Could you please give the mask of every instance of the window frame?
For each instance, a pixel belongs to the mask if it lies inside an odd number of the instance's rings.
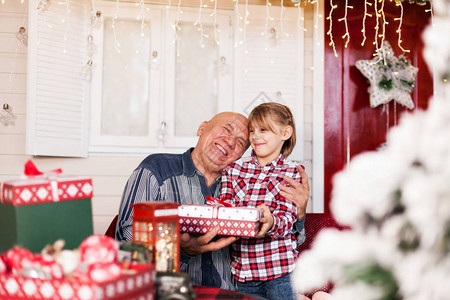
[[[91,108],[89,146],[89,152],[94,153],[98,152],[105,153],[148,153],[152,149],[160,146],[157,137],[157,129],[160,122],[160,104],[161,92],[160,83],[162,75],[160,69],[149,68],[149,95],[148,116],[149,120],[148,127],[148,135],[144,136],[107,136],[101,134],[101,115],[103,84],[102,72],[103,64],[103,46],[104,20],[105,16],[114,18],[116,14],[116,7],[114,3],[102,1],[96,4],[96,8],[102,13],[101,21],[98,26],[92,31],[93,41],[97,45],[97,49],[92,58],[94,65],[92,72],[90,97],[91,103]],[[144,21],[149,23],[150,29],[150,54],[154,51],[161,52],[162,43],[161,30],[161,22],[162,14],[161,9],[156,8],[144,11]],[[131,3],[122,3],[120,9],[117,14],[117,20],[131,20],[135,21],[140,9]]]

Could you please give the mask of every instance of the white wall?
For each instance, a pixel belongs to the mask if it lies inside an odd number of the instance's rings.
[[[5,126],[0,123],[0,181],[14,179],[23,174],[23,166],[28,159],[32,159],[41,171],[51,170],[57,168],[62,168],[65,175],[75,175],[88,176],[93,179],[94,191],[94,197],[92,202],[94,229],[94,233],[99,234],[104,233],[113,217],[117,214],[122,191],[128,177],[144,156],[91,156],[87,158],[33,157],[25,154],[26,126],[26,95],[27,59],[27,48],[14,36],[21,26],[28,28],[28,0],[22,4],[17,0],[6,0],[5,4],[0,4],[0,108],[4,103],[8,103],[16,117],[14,125]],[[312,118],[313,84],[312,80],[313,48],[313,7],[307,7],[305,11],[305,18],[306,26],[309,30],[305,34],[305,109],[304,122],[305,134],[304,148],[305,159],[304,163],[312,187]],[[307,211],[311,211],[310,204]]]

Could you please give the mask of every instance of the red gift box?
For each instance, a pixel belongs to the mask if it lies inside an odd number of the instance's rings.
[[[74,200],[92,198],[93,194],[92,179],[74,176],[60,176],[42,177],[33,177],[24,179],[7,181],[3,183],[1,203],[17,206],[23,205],[45,203],[70,200]]]
[[[156,274],[152,265],[147,265],[145,268],[132,275],[123,275],[114,280],[108,281],[101,283],[85,282],[77,280],[55,279],[42,279],[19,276],[15,276],[4,274],[0,274],[0,299],[18,299],[16,300],[28,299],[77,300],[120,299],[154,299],[154,287]]]
[[[180,232],[195,233],[204,234],[210,231],[215,227],[220,226],[219,235],[247,237],[255,237],[259,230],[260,224],[259,220],[263,217],[263,212],[261,209],[245,207],[228,207],[204,205],[182,205],[178,207],[178,212],[180,219]]]

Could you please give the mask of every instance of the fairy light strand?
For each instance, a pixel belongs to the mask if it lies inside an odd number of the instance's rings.
[[[307,29],[300,23],[303,23],[304,19],[303,15],[302,14],[302,9],[300,3],[296,3],[295,5],[297,6],[298,10],[297,23],[297,27],[301,30],[305,31],[306,33]]]
[[[67,52],[67,38],[69,26],[70,20],[69,21],[70,15],[70,4],[69,0],[66,0],[65,5],[66,5],[65,10],[65,15],[62,21],[61,22],[65,24],[65,30],[63,40],[64,38],[64,46],[63,53],[66,54]]]
[[[265,22],[264,33],[263,31],[262,35],[267,35],[268,39],[269,37],[268,32],[268,28],[270,17],[270,12],[269,8],[271,5],[270,1],[268,0],[266,0],[265,11],[266,13],[265,18]]]
[[[318,29],[318,25],[319,13],[319,1],[314,0],[314,1],[311,2],[311,4],[315,4],[315,9],[316,17],[314,21],[314,28],[317,29]]]
[[[10,93],[12,86],[13,78],[16,71],[18,52],[19,54],[19,47],[21,43],[21,41],[17,39],[14,55],[12,66],[9,76],[6,92],[4,95],[4,103],[7,103],[8,101],[8,94]],[[25,26],[26,21],[27,19],[26,14],[22,22],[22,27]],[[4,4],[4,2],[1,3]]]
[[[385,0],[381,0],[381,6],[380,8],[382,20],[382,34],[380,35],[381,39],[380,45],[382,45],[385,39],[386,35],[386,25],[389,23],[386,20],[386,18],[384,10]]]
[[[403,48],[401,44],[402,42],[402,30],[401,32],[403,18],[403,14],[404,10],[403,9],[403,5],[401,1],[397,1],[395,5],[400,7],[400,17],[398,18],[394,18],[394,20],[399,21],[398,29],[396,31],[398,35],[398,47],[404,52],[410,52],[410,50],[407,50]]]
[[[218,32],[220,31],[218,27],[217,20],[217,4],[218,0],[214,0],[214,8],[213,12],[214,16],[214,35],[215,41],[217,45],[220,45],[220,43],[218,39]]]
[[[181,29],[180,25],[179,27],[180,17],[181,13],[182,15],[181,4],[181,0],[178,0],[177,7],[176,18],[174,24],[174,29],[175,37],[173,42],[176,44],[176,56],[178,57],[180,56],[180,52],[179,45],[175,42],[177,42],[179,38],[179,34],[178,33]]]
[[[248,18],[249,14],[248,5],[248,0],[246,0],[245,3],[245,12],[244,25],[243,40],[245,49],[244,52],[246,54],[248,53],[247,44],[247,37],[246,32],[247,24],[249,23]]]
[[[280,5],[281,6],[280,9],[280,24],[281,32],[287,37],[290,35],[286,33],[284,29],[284,11],[285,9],[284,4],[284,0],[281,0]]]
[[[240,26],[240,22],[241,18],[239,8],[239,0],[236,0],[235,6],[235,10],[237,14],[237,28],[238,26],[237,31],[238,33],[242,31],[241,27]],[[242,41],[239,41],[238,43],[238,38],[236,38],[234,46],[236,49],[239,43],[240,46],[242,43]]]
[[[361,44],[361,46],[364,46],[366,39],[367,39],[366,34],[366,19],[368,15],[367,10],[368,3],[367,0],[364,0],[364,14],[362,24],[362,29],[361,31],[363,35],[363,40]]]
[[[348,27],[347,17],[348,13],[348,9],[353,7],[348,5],[348,0],[345,0],[345,13],[343,18],[337,20],[340,21],[344,21],[346,33],[341,37],[344,39],[346,39],[345,46],[346,49],[350,40],[350,35]]]
[[[380,48],[379,49],[378,40],[379,22],[379,14],[377,6],[377,1],[379,0],[374,0],[374,8],[376,20],[375,33],[375,38],[373,43],[375,46],[375,53],[372,55],[377,56],[378,53]]]
[[[196,22],[192,25],[197,26],[199,26],[200,36],[200,45],[203,49],[205,46],[203,42],[205,37],[207,37],[204,32],[204,27],[202,21],[202,14],[203,0],[200,0],[199,10],[198,12],[198,16]]]
[[[338,6],[333,4],[333,0],[330,0],[330,6],[331,8],[329,14],[327,18],[329,21],[329,29],[327,33],[327,34],[330,38],[330,43],[328,44],[332,47],[335,57],[338,57],[335,44],[333,37],[332,30],[332,22],[333,24],[332,18],[333,10],[337,8],[337,7]]]
[[[112,25],[114,40],[114,45],[115,49],[119,54],[121,53],[120,48],[120,43],[118,40],[117,36],[115,23],[117,18],[118,18],[119,8],[119,0],[116,0],[116,9],[113,18],[112,23],[111,27]]]

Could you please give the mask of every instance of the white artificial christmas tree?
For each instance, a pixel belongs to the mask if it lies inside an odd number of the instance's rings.
[[[448,284],[450,280],[450,86],[448,82],[450,75],[450,0],[434,0],[434,26],[429,26],[423,36],[426,46],[424,55],[438,80],[434,84],[438,92],[431,101],[428,109],[403,116],[400,124],[389,132],[386,147],[377,152],[368,152],[355,157],[334,179],[331,206],[336,221],[353,229],[344,231],[325,229],[319,233],[311,250],[303,253],[293,275],[294,286],[302,293],[319,288],[331,280],[335,286],[331,295],[332,299],[435,300],[450,299]]]

